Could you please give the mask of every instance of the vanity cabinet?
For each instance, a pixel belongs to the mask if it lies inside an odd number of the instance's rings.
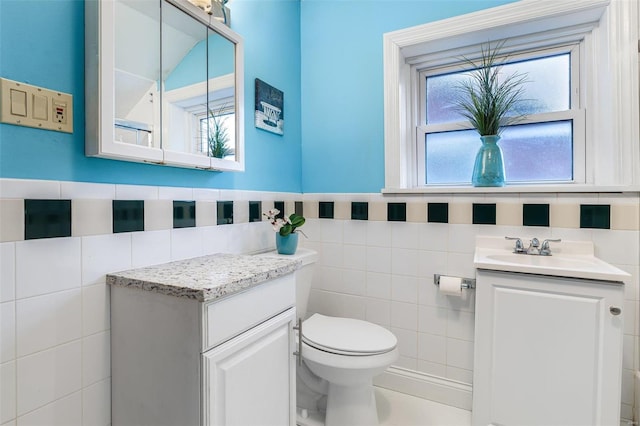
[[[148,425],[158,426],[287,425],[295,426],[295,340],[293,328],[295,321],[295,290],[294,275],[291,273],[266,281],[242,291],[210,301],[200,301],[156,292],[157,286],[141,283],[142,289],[111,285],[112,405],[112,425],[117,426]],[[210,275],[227,276],[224,272],[212,268]]]
[[[623,329],[623,282],[602,281],[477,269],[474,371],[472,424],[477,425],[613,425],[619,425]]]

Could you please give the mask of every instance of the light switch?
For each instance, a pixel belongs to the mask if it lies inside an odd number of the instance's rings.
[[[33,106],[33,118],[40,120],[48,120],[48,101],[47,97],[43,95],[33,94],[32,104]]]
[[[52,90],[0,77],[0,122],[20,126],[25,126],[34,128],[73,133],[73,96],[70,94]]]
[[[27,96],[26,92],[20,90],[12,89],[10,90],[11,104],[11,114],[14,115],[25,117],[27,116]]]

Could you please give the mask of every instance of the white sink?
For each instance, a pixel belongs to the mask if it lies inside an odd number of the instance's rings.
[[[477,237],[474,264],[477,269],[482,269],[564,277],[622,282],[630,278],[629,274],[594,256],[593,242],[570,242],[552,243],[552,256],[529,255],[513,253],[513,242],[499,237]]]
[[[499,262],[538,267],[557,268],[573,269],[576,268],[595,268],[599,267],[598,259],[594,257],[557,256],[549,256],[531,255],[510,253],[506,254],[498,253],[500,254],[489,254],[486,258]]]

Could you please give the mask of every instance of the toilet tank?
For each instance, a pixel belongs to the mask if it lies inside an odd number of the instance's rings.
[[[318,253],[313,250],[305,248],[298,248],[294,255],[281,255],[274,251],[258,254],[258,256],[273,257],[279,257],[298,260],[302,261],[302,266],[295,272],[296,288],[296,309],[298,318],[306,319],[307,308],[315,267],[318,257]]]

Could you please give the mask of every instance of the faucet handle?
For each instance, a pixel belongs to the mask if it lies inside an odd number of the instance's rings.
[[[505,236],[506,241],[507,240],[516,240],[515,244],[514,253],[521,253],[525,252],[525,250],[521,238],[517,237],[513,237]]]
[[[534,237],[531,241],[530,243],[530,247],[532,247],[536,248],[540,246],[540,243],[539,239]]]
[[[551,255],[551,251],[549,243],[552,242],[561,242],[561,239],[545,239],[542,244],[540,251],[540,255],[543,255],[547,256]]]

